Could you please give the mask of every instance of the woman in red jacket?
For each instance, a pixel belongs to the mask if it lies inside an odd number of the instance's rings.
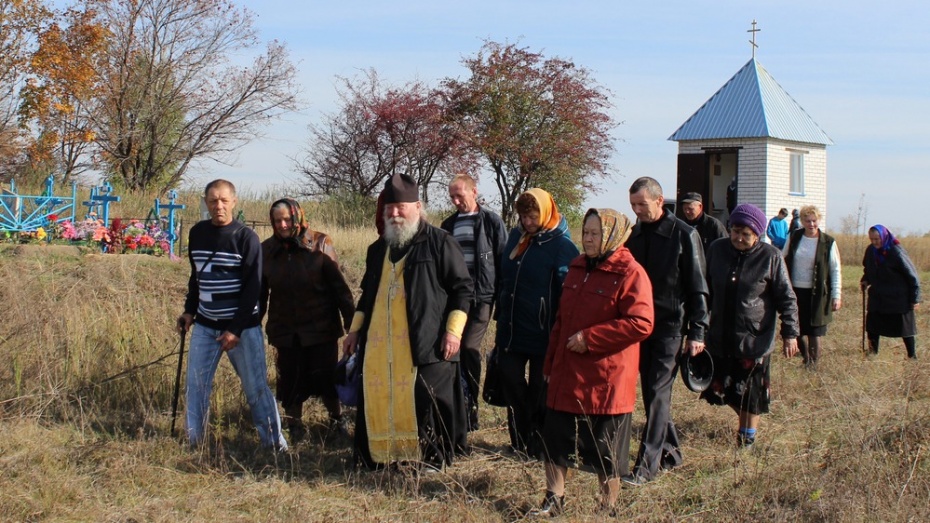
[[[567,467],[573,464],[576,445],[583,468],[597,473],[601,487],[601,506],[608,510],[612,509],[618,496],[621,476],[629,473],[629,450],[632,413],[635,405],[639,358],[639,342],[651,335],[654,318],[651,283],[644,270],[623,245],[633,225],[623,213],[609,209],[591,209],[585,214],[582,239],[584,254],[572,260],[563,286],[558,316],[551,333],[544,366],[544,375],[548,383],[547,410],[543,431],[547,491],[542,506],[533,512],[538,515],[556,515],[562,511]]]

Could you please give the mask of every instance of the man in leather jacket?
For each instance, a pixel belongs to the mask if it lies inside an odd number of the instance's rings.
[[[679,352],[687,351],[694,355],[704,350],[704,338],[709,320],[707,304],[708,290],[705,277],[705,262],[700,236],[696,230],[663,208],[662,188],[654,178],[642,177],[634,182],[629,190],[631,206],[638,219],[626,244],[636,260],[645,268],[653,287],[655,318],[653,334],[641,344],[640,373],[646,420],[633,473],[623,479],[627,484],[640,485],[653,479],[660,469],[671,469],[680,465],[682,460],[676,431],[670,412],[672,387],[677,370]],[[682,347],[683,336],[687,340]]]
[[[706,255],[707,249],[712,242],[716,240],[727,236],[727,231],[723,224],[716,218],[704,212],[702,194],[695,192],[687,192],[681,202],[683,221],[694,228],[700,234],[703,249]]]

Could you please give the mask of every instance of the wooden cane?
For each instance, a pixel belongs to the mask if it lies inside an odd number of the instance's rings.
[[[866,308],[867,290],[868,286],[861,286],[862,296],[862,350],[865,355],[868,355],[868,347],[866,337]]]

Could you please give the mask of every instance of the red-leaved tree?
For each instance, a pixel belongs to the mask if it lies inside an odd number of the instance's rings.
[[[464,59],[463,63],[472,74],[467,80],[449,79],[443,82],[451,104],[451,118],[458,126],[458,135],[467,138],[471,147],[485,159],[493,171],[502,203],[502,217],[511,224],[515,221],[514,203],[521,193],[532,187],[541,187],[552,194],[561,208],[578,209],[586,194],[596,189],[595,180],[608,176],[608,160],[614,148],[609,132],[617,125],[609,113],[609,92],[594,81],[587,70],[569,61],[557,58],[544,59],[542,55],[511,44],[506,45],[487,41],[474,57]]]
[[[353,194],[374,197],[381,189],[385,181],[395,173],[405,173],[417,180],[421,187],[421,198],[427,204],[431,193],[445,189],[444,183],[451,174],[458,172],[474,172],[476,161],[456,132],[459,127],[448,119],[447,96],[417,80],[398,87],[385,86],[373,68],[361,77],[353,79],[342,78],[342,88],[338,91],[343,106],[338,112],[325,116],[320,124],[310,126],[311,138],[303,158],[298,161],[297,170],[307,178],[309,195]]]

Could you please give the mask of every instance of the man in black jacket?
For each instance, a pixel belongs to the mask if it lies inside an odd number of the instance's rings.
[[[507,232],[503,222],[497,214],[479,205],[476,180],[466,174],[459,174],[449,184],[449,196],[457,211],[442,222],[441,228],[453,235],[461,247],[474,285],[474,298],[462,337],[460,352],[462,373],[467,386],[466,405],[468,416],[468,431],[476,430],[478,426],[478,399],[480,395],[480,383],[482,356],[480,348],[490,321],[492,310],[496,302],[499,287],[501,258],[507,239]]]
[[[704,338],[709,322],[707,303],[708,290],[705,278],[705,262],[699,234],[684,222],[663,209],[662,187],[652,178],[644,177],[636,180],[629,190],[631,206],[638,219],[626,244],[636,260],[645,268],[653,287],[655,318],[653,333],[640,346],[640,374],[646,418],[635,466],[631,475],[624,477],[624,483],[640,485],[653,479],[660,469],[671,469],[681,464],[678,436],[670,415],[671,391],[678,365],[678,355],[683,349],[694,355],[704,350]],[[682,350],[682,336],[687,339]]]
[[[728,236],[726,230],[723,224],[717,219],[704,212],[702,195],[697,192],[687,192],[681,200],[682,208],[682,213],[684,217],[684,222],[691,226],[697,231],[700,236],[704,252],[706,253],[708,246],[717,239]]]

